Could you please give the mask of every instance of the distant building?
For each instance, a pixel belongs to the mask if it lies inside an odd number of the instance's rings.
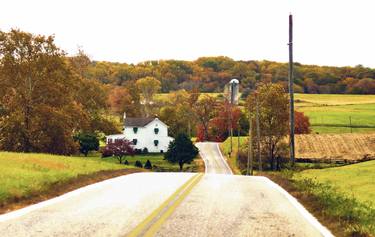
[[[126,139],[133,143],[134,149],[138,149],[143,150],[147,147],[148,152],[158,153],[167,151],[170,142],[173,141],[173,138],[168,136],[168,126],[157,118],[127,118],[124,114],[124,127],[123,134],[110,135],[106,137],[107,144],[116,140],[117,139]]]

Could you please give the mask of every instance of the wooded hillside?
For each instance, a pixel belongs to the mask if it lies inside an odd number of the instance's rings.
[[[87,72],[86,77],[98,80],[103,83],[117,85],[125,85],[132,81],[145,77],[150,76],[154,77],[161,82],[161,91],[163,93],[180,89],[190,90],[193,88],[199,88],[201,92],[222,92],[225,84],[229,82],[231,78],[238,78],[245,95],[247,91],[253,89],[258,81],[274,82],[281,83],[286,89],[288,77],[288,67],[287,63],[283,63],[267,61],[236,61],[227,57],[219,56],[221,57],[203,57],[193,61],[171,60],[148,61],[134,65],[135,64],[103,62],[92,62],[89,67]],[[370,94],[375,94],[375,69],[367,68],[360,65],[353,67],[338,67],[307,65],[303,65],[299,63],[295,63],[295,93],[314,93],[327,94],[331,93]]]

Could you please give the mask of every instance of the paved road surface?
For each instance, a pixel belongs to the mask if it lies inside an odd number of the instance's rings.
[[[0,216],[0,236],[109,236],[250,236],[330,236],[329,232],[324,228],[279,187],[266,178],[229,175],[228,167],[217,150],[217,145],[213,143],[199,144],[202,155],[206,161],[208,174],[204,175],[198,175],[190,173],[143,173],[133,174],[112,179],[77,190],[52,200]]]
[[[222,155],[218,146],[219,145],[218,143],[210,142],[205,142],[203,143],[197,143],[196,145],[199,149],[200,150],[200,154],[205,163],[206,169],[206,173],[211,174],[232,174],[232,172]]]

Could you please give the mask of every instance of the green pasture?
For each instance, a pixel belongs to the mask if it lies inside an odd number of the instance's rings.
[[[368,161],[362,163],[332,168],[320,169],[313,169],[302,171],[298,177],[299,178],[312,178],[316,180],[321,183],[327,183],[337,188],[342,192],[354,197],[360,201],[369,203],[375,207],[375,161]]]
[[[123,158],[123,162],[128,161],[130,166],[134,166],[135,162],[138,160],[144,165],[148,159],[150,161],[152,165],[153,166],[157,166],[153,168],[153,171],[170,172],[179,172],[179,165],[177,164],[172,164],[165,160],[163,154],[159,153],[150,153],[148,154],[142,154],[131,156],[127,156]],[[118,164],[119,162],[115,157],[111,157],[103,158],[100,157],[100,153],[93,153],[89,158],[90,160],[97,161],[101,161],[110,163],[114,164]],[[184,170],[182,171],[190,172],[194,172],[197,170],[197,166],[195,162],[190,163],[192,164],[185,164],[183,168]]]
[[[43,154],[31,154],[7,152],[0,152],[0,204],[5,202],[8,198],[22,198],[34,193],[42,192],[50,188],[55,184],[67,181],[80,175],[92,174],[99,171],[108,170],[115,170],[127,168],[132,168],[127,166],[106,162],[98,159],[92,160],[83,158],[62,156]]]
[[[309,117],[313,132],[324,133],[339,133],[362,132],[371,132],[375,131],[375,95],[344,95],[322,94],[296,94],[296,110],[302,112]]]

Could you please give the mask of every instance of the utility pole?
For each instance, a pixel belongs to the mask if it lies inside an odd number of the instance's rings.
[[[257,152],[259,166],[259,170],[261,173],[262,169],[262,161],[261,157],[260,142],[260,133],[259,116],[259,102],[258,95],[256,95],[256,123],[257,141]]]
[[[246,175],[253,175],[253,150],[252,128],[252,115],[250,111],[249,118],[249,136],[248,153],[247,166],[247,170]]]
[[[238,125],[237,136],[237,162],[239,159],[240,144],[240,123],[238,119],[238,123],[237,127]]]
[[[229,124],[230,128],[230,151],[231,155],[233,151],[233,126],[232,127],[233,116],[232,111],[233,113],[232,108],[232,101],[229,106],[230,120],[230,126]]]
[[[289,16],[289,44],[288,42],[289,48],[289,84],[290,104],[290,157],[292,164],[292,166],[294,166],[295,160],[295,152],[294,131],[294,98],[293,87],[294,81],[293,83],[294,78],[293,73],[293,19],[291,13]]]

